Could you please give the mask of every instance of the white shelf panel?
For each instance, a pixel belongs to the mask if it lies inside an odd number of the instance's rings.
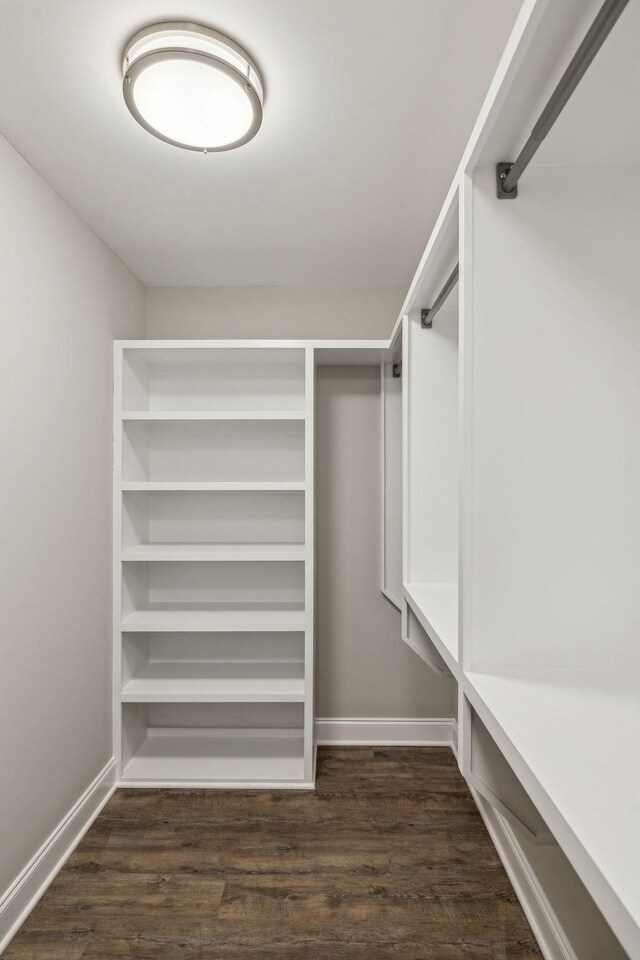
[[[188,420],[231,421],[238,420],[257,421],[264,420],[268,421],[279,420],[305,420],[305,410],[181,410],[177,411],[171,410],[122,411],[122,419],[126,421],[173,421]]]
[[[254,609],[208,610],[185,610],[177,608],[160,610],[137,611],[123,618],[121,625],[122,631],[137,632],[190,632],[194,631],[209,632],[299,632],[305,630],[306,618],[303,610]]]
[[[306,488],[304,481],[123,481],[120,488],[124,491],[258,491],[302,491]]]
[[[224,561],[239,562],[262,561],[305,561],[305,545],[296,543],[221,543],[217,544],[205,543],[155,543],[137,545],[122,550],[121,557],[123,561],[151,562],[156,561]]]
[[[192,781],[241,782],[259,783],[263,782],[302,781],[304,777],[303,734],[297,730],[201,729],[156,728],[152,730],[123,770],[122,781]]]
[[[454,583],[413,583],[403,585],[403,592],[417,618],[451,671],[456,675],[458,671],[458,585]]]
[[[640,676],[629,670],[515,670],[504,675],[475,673],[465,674],[465,692],[526,789],[593,898],[630,955],[640,956],[640,770]]]
[[[240,339],[196,339],[178,340],[174,339],[134,340],[116,340],[115,344],[125,351],[154,351],[158,353],[165,351],[168,358],[174,360],[176,350],[204,351],[217,352],[232,349],[246,351],[266,350],[270,351],[283,350],[300,350],[306,348],[317,350],[357,350],[366,351],[379,350],[384,351],[390,348],[392,342],[388,339]],[[378,362],[377,358],[373,360],[366,359],[367,364]]]
[[[122,702],[210,702],[214,703],[251,702],[304,702],[304,660],[194,661],[151,660],[123,687],[121,698]]]

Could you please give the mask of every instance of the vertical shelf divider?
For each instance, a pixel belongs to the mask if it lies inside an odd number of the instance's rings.
[[[112,585],[113,605],[113,620],[112,624],[113,642],[112,667],[113,671],[113,703],[112,714],[113,748],[116,764],[116,780],[120,780],[122,773],[122,713],[119,694],[122,680],[122,650],[123,638],[121,630],[122,608],[122,564],[120,559],[122,535],[122,492],[121,488],[122,466],[122,409],[123,387],[123,343],[116,341],[114,345],[112,475],[113,489],[113,581]]]
[[[315,441],[314,419],[315,401],[315,358],[313,348],[305,348],[305,615],[306,619],[305,632],[305,692],[304,715],[304,780],[314,781],[315,775],[315,747],[314,724],[315,719],[314,698],[314,506],[314,463]]]

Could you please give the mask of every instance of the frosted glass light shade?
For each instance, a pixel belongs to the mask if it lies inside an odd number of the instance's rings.
[[[126,48],[123,63],[123,94],[130,112],[141,125],[156,137],[177,146],[202,152],[218,152],[242,145],[255,136],[262,122],[263,87],[257,69],[246,53],[236,44],[209,28],[183,22],[171,22],[147,28],[131,38]]]

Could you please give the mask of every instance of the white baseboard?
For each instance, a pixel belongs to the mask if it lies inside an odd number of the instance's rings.
[[[460,762],[458,742],[459,730],[457,719],[454,718],[451,722],[452,726],[452,737],[450,745],[456,761]]]
[[[116,783],[117,788],[132,790],[140,789],[145,790],[151,789],[194,790],[222,791],[226,790],[261,791],[270,790],[274,791],[295,790],[312,790],[316,787],[314,780],[269,781],[248,781],[244,780],[230,781],[225,780],[215,781],[190,780],[121,780]]]
[[[559,921],[544,895],[532,871],[508,822],[486,801],[474,790],[470,787],[471,792],[525,914],[545,960],[578,960],[566,937]]]
[[[315,720],[315,735],[317,745],[369,746],[451,746],[454,742],[454,719],[370,718],[328,718]]]
[[[115,790],[115,759],[112,758],[75,803],[35,855],[0,898],[0,955],[6,947],[62,867]]]

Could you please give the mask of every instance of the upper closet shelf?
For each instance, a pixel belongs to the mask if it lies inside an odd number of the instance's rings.
[[[236,420],[256,421],[265,420],[269,421],[278,420],[302,420],[306,417],[304,410],[266,410],[225,410],[221,411],[199,410],[157,411],[136,410],[122,412],[122,419],[128,421],[162,421],[189,420],[231,421]]]
[[[367,365],[392,362],[397,359],[400,342],[399,322],[397,323],[388,339],[335,339],[278,341],[274,340],[245,340],[233,341],[212,339],[196,340],[115,341],[116,348],[124,351],[126,358],[135,361],[136,353],[144,364],[162,363],[167,358],[175,360],[177,350],[182,352],[181,363],[190,364],[189,352],[194,356],[200,354],[205,357],[207,351],[224,351],[232,358],[245,356],[248,360],[259,351],[269,351],[268,355],[261,358],[262,363],[277,362],[288,354],[291,362],[295,356],[295,351],[313,349],[315,364],[346,364]]]
[[[123,549],[121,556],[122,561],[275,561],[305,561],[305,545],[300,543],[150,543],[136,545]]]
[[[465,673],[465,692],[614,931],[630,956],[640,957],[640,757],[640,740],[624,733],[640,729],[639,675],[630,670],[569,669],[563,670],[523,670],[500,674]]]
[[[403,593],[421,625],[454,675],[458,674],[458,585],[454,583],[414,583],[404,585]]]
[[[124,491],[263,491],[302,491],[306,488],[304,481],[278,481],[123,481],[120,488]]]
[[[307,625],[304,610],[252,609],[187,610],[178,608],[171,609],[135,611],[122,619],[122,630],[132,632],[194,632],[276,632],[303,631]]]

